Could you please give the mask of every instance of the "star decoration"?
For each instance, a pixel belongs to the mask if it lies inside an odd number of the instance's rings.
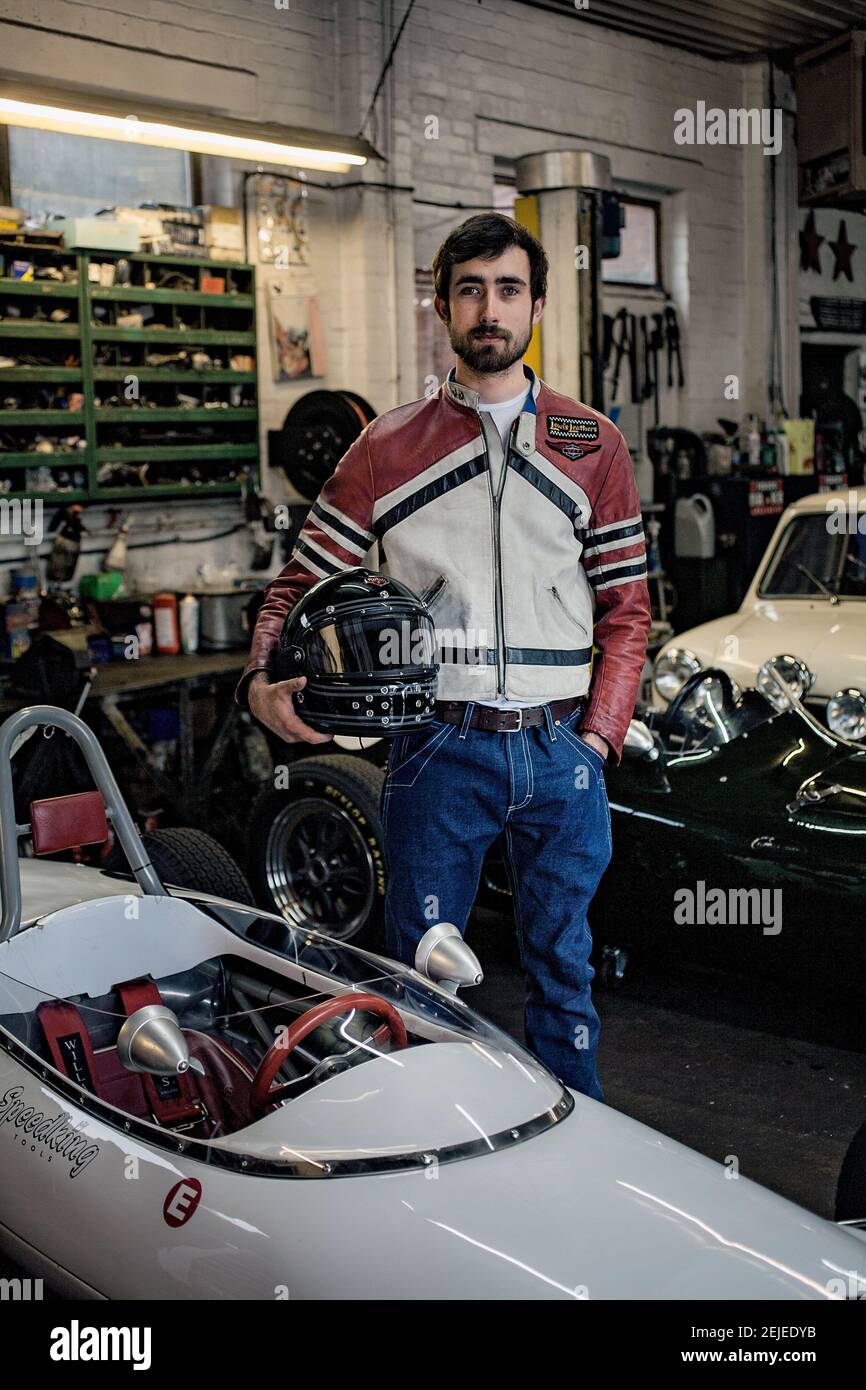
[[[853,274],[851,264],[853,252],[857,249],[855,244],[851,244],[848,240],[845,220],[840,220],[839,230],[836,241],[828,243],[834,253],[835,259],[833,278],[834,282],[843,273],[849,281],[853,282]]]
[[[820,274],[821,268],[819,253],[819,248],[825,239],[818,235],[815,220],[814,210],[810,210],[804,227],[800,234],[800,268],[804,271],[813,270]]]

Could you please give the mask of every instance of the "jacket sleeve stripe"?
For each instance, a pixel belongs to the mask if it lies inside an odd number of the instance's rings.
[[[629,538],[634,538],[633,543],[638,540],[643,541],[644,536],[642,524],[639,520],[636,524],[620,525],[614,528],[591,528],[586,535],[591,547],[606,547],[617,541],[629,541]]]
[[[587,546],[583,553],[586,558],[630,548],[634,549],[638,545],[643,546],[643,535],[636,536],[626,536],[616,540],[606,541],[602,544],[591,544]]]
[[[316,530],[326,535],[332,539],[344,550],[361,558],[365,556],[370,548],[371,542],[355,533],[358,539],[349,536],[349,527],[338,527],[331,522],[313,506],[312,512],[316,515]],[[310,538],[311,532],[309,520],[302,529],[300,535],[306,539]]]
[[[627,518],[621,518],[615,521],[601,525],[594,525],[590,528],[593,536],[600,536],[603,534],[621,530],[625,533],[624,528],[631,527],[638,529],[642,529],[642,516],[640,514]],[[604,539],[608,539],[607,534]]]
[[[587,575],[596,591],[630,579],[645,577],[647,573],[646,557],[634,558],[627,563],[610,566],[600,567]]]
[[[336,563],[319,547],[307,540],[298,539],[293,552],[293,558],[304,564],[307,569],[321,577],[327,577],[351,566],[341,563]]]
[[[609,588],[621,586],[638,582],[645,582],[647,574],[646,565],[637,568],[634,572],[625,571],[620,575],[606,579],[602,582],[594,585],[595,592],[600,592]]]
[[[353,547],[359,547],[362,554],[366,553],[375,540],[375,536],[352,521],[331,504],[324,502],[321,495],[311,509],[311,514],[317,517],[321,523],[325,523],[346,540],[351,542]]]

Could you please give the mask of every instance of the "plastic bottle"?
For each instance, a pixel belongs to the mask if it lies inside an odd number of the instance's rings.
[[[748,466],[754,468],[760,467],[761,457],[761,436],[757,424],[757,418],[753,415],[749,415],[748,446]]]
[[[180,649],[177,597],[172,593],[165,592],[154,595],[153,603],[156,651],[163,655],[177,655]]]
[[[186,654],[193,654],[197,652],[199,644],[199,623],[200,605],[198,599],[188,592],[181,601],[179,606],[180,616],[180,639],[182,651]]]
[[[127,539],[131,518],[127,517],[122,523],[110,548],[102,561],[102,570],[107,573],[116,572],[124,573],[126,569],[128,556]]]

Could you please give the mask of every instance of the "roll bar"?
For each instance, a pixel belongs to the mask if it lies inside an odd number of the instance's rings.
[[[2,897],[2,917],[0,921],[0,944],[15,935],[20,929],[22,908],[18,847],[18,837],[28,831],[28,826],[18,826],[16,819],[11,755],[15,740],[22,732],[35,727],[53,726],[68,734],[82,751],[91,774],[105,804],[106,812],[140,889],[145,895],[165,895],[165,889],[152,863],[121,794],[106,757],[93,731],[76,715],[65,709],[48,705],[32,705],[15,712],[0,727],[0,893]]]

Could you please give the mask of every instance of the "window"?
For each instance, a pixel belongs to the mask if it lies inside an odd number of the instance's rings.
[[[28,217],[49,212],[66,216],[91,216],[102,208],[113,206],[137,206],[148,201],[187,205],[192,201],[188,153],[120,142],[10,126],[9,131],[10,174],[12,205],[23,208]]]
[[[604,283],[613,283],[657,287],[661,285],[661,276],[659,263],[659,228],[660,208],[658,203],[622,197],[620,200],[625,213],[625,224],[621,232],[621,251],[619,257],[602,260],[602,278]]]

